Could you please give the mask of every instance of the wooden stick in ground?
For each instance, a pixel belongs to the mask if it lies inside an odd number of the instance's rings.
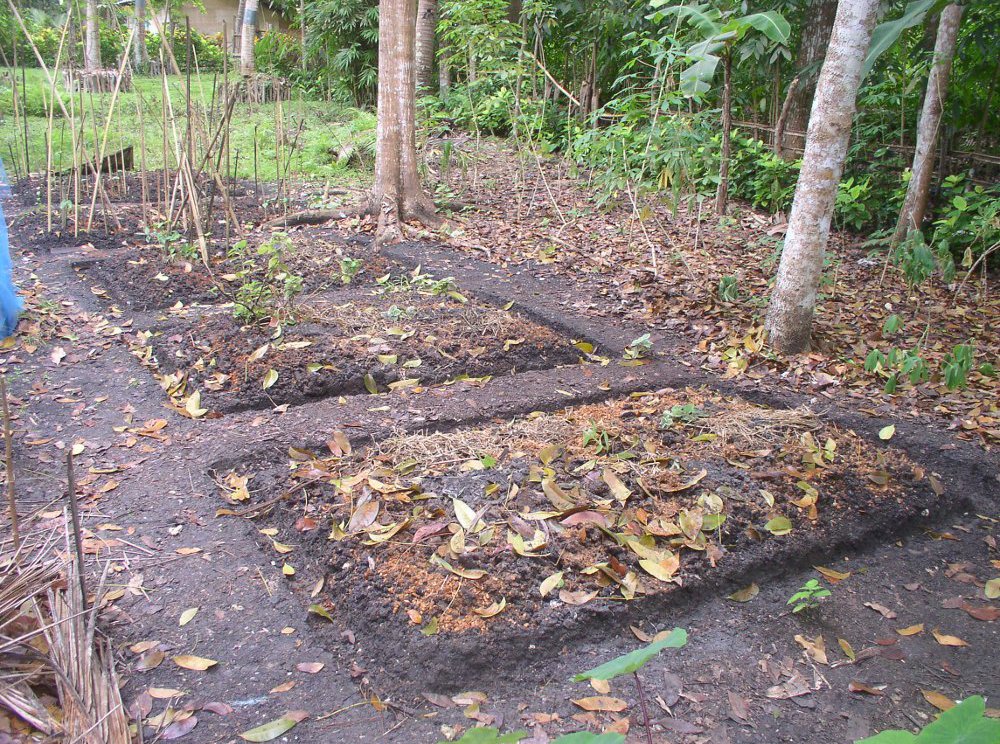
[[[15,553],[20,547],[19,521],[16,507],[15,488],[15,478],[13,466],[13,450],[11,424],[5,376],[0,376],[0,396],[2,400],[3,427],[5,451],[6,487]]]
[[[76,483],[73,460],[72,445],[67,452],[67,479],[71,516],[73,528],[79,579],[83,609],[87,610],[87,602],[86,583],[84,569],[84,557],[81,524],[79,514],[78,500],[76,490]]]

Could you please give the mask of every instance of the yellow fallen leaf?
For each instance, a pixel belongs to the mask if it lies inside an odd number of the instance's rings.
[[[624,700],[617,698],[601,695],[571,700],[574,704],[586,711],[619,712],[624,710],[629,706]]]
[[[150,696],[155,699],[168,699],[185,695],[186,693],[180,690],[169,688],[150,687],[147,691]]]
[[[954,647],[964,647],[969,645],[967,642],[956,636],[944,634],[939,631],[940,630],[936,628],[931,632],[940,645]]]
[[[211,659],[190,655],[180,655],[173,658],[174,663],[183,668],[196,671],[205,671],[219,662]]]
[[[924,628],[924,624],[920,623],[896,630],[897,633],[902,636],[909,636],[918,634],[923,632]]]
[[[942,711],[946,711],[955,706],[956,704],[952,699],[941,693],[922,689],[921,692],[925,700],[932,705]]]
[[[199,610],[199,608],[197,607],[186,609],[181,615],[179,621],[179,626],[183,627],[189,623],[195,617]]]

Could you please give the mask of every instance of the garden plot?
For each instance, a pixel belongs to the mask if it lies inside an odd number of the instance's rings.
[[[288,492],[287,505],[261,523],[290,564],[311,565],[325,576],[325,607],[356,631],[375,625],[416,644],[422,637],[499,630],[500,635],[565,627],[584,614],[653,609],[683,587],[750,582],[747,575],[830,553],[849,544],[899,531],[923,510],[942,504],[938,480],[894,448],[876,448],[867,438],[825,422],[807,409],[777,410],[690,390],[652,393],[456,431],[394,437],[363,449],[354,448],[341,433],[330,440],[330,457],[296,450],[290,465],[261,470],[239,469],[219,477],[225,497],[236,505]]]
[[[300,403],[329,396],[384,392],[405,389],[418,392],[428,385],[577,363],[581,354],[569,340],[514,313],[461,296],[448,280],[435,281],[423,276],[418,286],[410,275],[398,281],[386,279],[377,291],[349,287],[295,304],[292,317],[280,326],[236,320],[231,307],[178,309],[149,336],[145,355],[156,360],[164,387],[173,399],[188,401],[197,390],[200,409],[222,412]]]
[[[208,270],[201,261],[196,246],[186,241],[176,232],[148,236],[157,242],[116,250],[107,258],[88,263],[83,267],[110,301],[132,310],[141,311],[166,309],[180,303],[185,305],[227,302],[237,297],[241,287],[250,283],[267,281],[270,275],[280,273],[267,268],[275,261],[282,263],[281,270],[300,281],[302,291],[313,292],[347,284],[368,285],[387,272],[389,265],[368,247],[368,238],[346,238],[328,229],[315,228],[290,234],[253,234],[246,239],[236,240],[231,248],[216,247],[211,250]]]

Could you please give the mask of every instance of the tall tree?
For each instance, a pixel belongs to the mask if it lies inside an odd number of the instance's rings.
[[[97,0],[86,0],[85,15],[84,69],[88,72],[96,71],[101,68],[101,60],[98,4]]]
[[[837,0],[809,0],[803,18],[801,35],[795,58],[796,82],[789,90],[786,113],[782,122],[781,141],[778,145],[779,152],[789,147],[797,148],[802,147],[804,139],[801,134],[807,127],[816,84],[818,68],[823,59],[831,34],[838,4]],[[797,156],[797,151],[792,151],[792,157]],[[795,134],[787,134],[785,128]]]
[[[766,323],[771,345],[781,353],[796,353],[808,349],[812,321],[834,206],[848,147],[857,94],[880,0],[840,0],[832,34],[818,82],[809,123],[802,166],[797,183],[775,285],[770,300]]]
[[[134,15],[135,37],[133,51],[133,66],[137,72],[141,72],[146,70],[148,63],[148,51],[146,45],[146,11],[147,5],[146,0],[134,0]]]
[[[892,244],[897,245],[905,239],[910,230],[920,229],[926,212],[937,144],[942,116],[963,8],[957,4],[949,4],[941,12],[937,30],[932,64],[917,129],[917,136],[911,175],[906,194],[892,239]]]
[[[434,58],[438,8],[437,0],[418,0],[416,27],[416,83],[419,90],[426,91],[432,91],[434,86]]]
[[[415,142],[415,53],[416,3],[411,0],[379,0],[378,93],[375,177],[369,209],[379,216],[375,243],[383,244],[402,240],[401,221],[414,220],[432,224],[437,222],[433,201],[421,188]]]
[[[245,0],[245,6],[241,32],[241,46],[240,50],[241,74],[245,76],[253,75],[255,71],[254,45],[256,36],[258,13],[258,0]]]

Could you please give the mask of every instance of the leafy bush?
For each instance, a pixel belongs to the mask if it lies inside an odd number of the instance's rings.
[[[192,66],[202,71],[217,71],[222,70],[224,52],[222,48],[222,39],[220,35],[206,36],[192,29],[191,36]],[[146,37],[146,46],[150,59],[158,59],[162,40],[170,41],[172,51],[179,67],[182,71],[186,71],[188,42],[185,28],[176,27],[171,34],[166,28],[162,39],[159,33],[148,33]]]
[[[934,222],[934,229],[931,241],[940,254],[949,254],[961,263],[967,269],[985,252],[1000,241],[1000,187],[985,188],[978,185],[972,185],[964,174],[948,176],[942,184],[940,217]]]
[[[1000,741],[1000,721],[985,718],[985,700],[979,696],[971,696],[954,707],[944,712],[934,721],[929,724],[918,734],[900,730],[886,731],[859,741],[855,744],[963,744],[992,744]]]

